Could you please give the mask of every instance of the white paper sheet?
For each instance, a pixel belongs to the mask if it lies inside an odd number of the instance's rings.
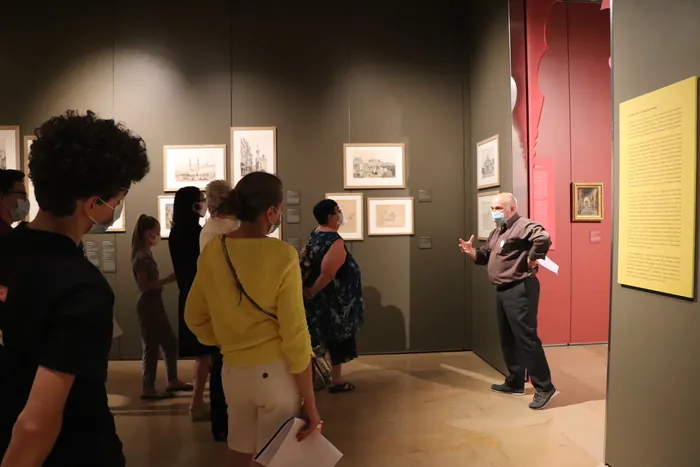
[[[297,441],[297,434],[306,425],[303,420],[296,418],[286,422],[275,436],[257,457],[256,461],[267,467],[333,467],[342,459],[342,455],[321,433],[314,433],[302,442]]]
[[[539,264],[539,265],[552,272],[553,273],[558,275],[559,267],[557,264],[547,257],[546,256],[544,260],[541,260],[543,259],[537,260]]]

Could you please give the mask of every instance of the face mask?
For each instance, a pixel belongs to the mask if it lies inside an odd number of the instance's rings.
[[[193,210],[198,213],[200,217],[204,217],[206,215],[207,211],[207,207],[205,203],[195,203],[193,206]]]
[[[30,202],[25,199],[18,199],[16,208],[10,210],[13,221],[17,222],[22,220],[26,218],[30,211]]]
[[[502,211],[497,211],[499,212],[492,212],[492,217],[494,221],[498,226],[502,226],[506,222],[505,215]]]
[[[101,200],[105,205],[109,207],[113,210],[113,214],[111,219],[105,223],[100,223],[91,217],[90,218],[94,223],[94,224],[88,233],[91,234],[98,234],[105,233],[121,216],[123,209],[124,203],[120,203],[116,208],[111,206],[103,200]]]
[[[282,218],[281,213],[277,208],[273,208],[279,213],[278,221],[277,219],[276,223],[272,223],[268,231],[267,235],[272,235],[279,227],[282,221]]]
[[[158,234],[157,236],[153,236],[152,239],[151,244],[152,242],[152,246],[155,246],[159,244],[161,240],[161,238]]]
[[[344,223],[344,216],[342,212],[341,212],[339,213],[338,214],[338,223],[341,227]]]

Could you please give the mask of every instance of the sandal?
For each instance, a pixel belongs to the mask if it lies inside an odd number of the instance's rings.
[[[142,394],[140,397],[141,400],[159,400],[173,398],[174,396],[175,395],[170,392],[164,392],[158,393],[145,394]]]
[[[349,382],[345,382],[344,384],[340,385],[333,385],[329,387],[329,392],[333,394],[338,393],[342,393],[354,391],[357,388],[353,384]]]
[[[167,388],[168,393],[169,392],[190,392],[194,390],[194,388],[192,384],[188,383],[179,383],[174,385]]]

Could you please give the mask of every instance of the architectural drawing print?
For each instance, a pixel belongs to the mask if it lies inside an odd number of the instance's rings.
[[[250,173],[258,171],[276,174],[276,128],[272,127],[235,127],[231,129],[231,142],[232,152],[231,165],[232,181],[234,185],[243,177]]]
[[[401,144],[344,144],[345,189],[359,188],[358,189],[405,188],[405,146]]]
[[[195,186],[203,190],[210,181],[221,179],[227,179],[226,168],[226,145],[205,145],[197,146],[190,145],[186,146],[164,146],[164,192],[174,192],[185,186]]]

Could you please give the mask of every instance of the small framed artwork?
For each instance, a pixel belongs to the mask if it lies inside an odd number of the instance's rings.
[[[301,208],[294,206],[286,206],[285,209],[285,219],[288,224],[301,224]]]
[[[572,185],[572,222],[600,222],[604,220],[603,203],[603,183],[578,183],[574,182]]]
[[[243,177],[249,173],[259,171],[276,174],[276,127],[233,127],[231,130],[231,166],[232,182],[234,186]]]
[[[496,226],[491,213],[491,209],[492,201],[496,198],[499,193],[498,191],[490,191],[486,192],[478,193],[477,206],[477,238],[483,241],[487,240],[490,234]]]
[[[21,158],[20,135],[19,126],[0,126],[0,169],[5,169],[22,170]]]
[[[30,203],[30,211],[26,220],[30,221],[34,219],[38,213],[39,209],[38,203],[37,203],[32,182],[29,176],[29,157],[32,144],[36,140],[36,136],[24,136],[24,169],[27,193],[27,198]]]
[[[414,200],[411,196],[405,198],[368,198],[368,235],[372,236],[407,235],[414,235]]]
[[[374,189],[405,188],[406,182],[405,159],[405,146],[402,142],[394,144],[344,144],[344,189]]]
[[[477,143],[476,167],[477,179],[477,189],[492,188],[500,185],[500,165],[499,142],[499,136],[497,135]]]
[[[188,186],[195,186],[203,190],[209,182],[226,178],[226,145],[185,145],[175,146],[164,146],[163,154],[164,192],[175,192],[181,188]]]
[[[163,195],[158,197],[158,214],[157,218],[161,227],[161,238],[165,239],[169,238],[171,229],[172,228],[174,207],[174,195]],[[209,218],[209,212],[207,215],[201,218],[199,223],[203,227]]]
[[[111,233],[126,233],[126,200],[122,201],[124,205],[120,216],[111,227],[108,228],[106,232]]]
[[[338,232],[345,241],[361,241],[364,237],[364,215],[363,210],[364,206],[363,193],[327,193],[325,198],[334,200],[339,206],[343,214],[343,223]]]

